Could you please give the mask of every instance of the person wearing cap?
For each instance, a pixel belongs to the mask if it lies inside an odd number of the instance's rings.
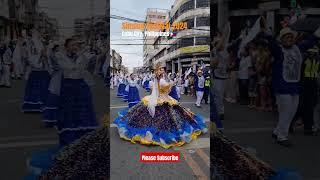
[[[317,43],[320,36],[320,32],[319,28],[314,34],[300,42],[296,43],[297,32],[294,31],[289,28],[283,28],[280,32],[278,40],[274,38],[267,32],[266,23],[265,19],[262,18],[263,22],[262,25],[263,25],[262,29],[264,33],[265,37],[268,41],[270,50],[273,57],[272,80],[272,86],[274,93],[276,97],[276,101],[278,106],[279,118],[278,123],[272,134],[272,137],[277,140],[275,141],[279,144],[283,146],[289,147],[293,144],[288,140],[288,133],[290,124],[293,119],[298,107],[299,101],[299,96],[301,89],[300,82],[302,63],[303,65],[303,58],[302,54],[307,50],[312,47]]]
[[[196,99],[196,104],[195,104],[197,107],[201,107],[201,102],[203,97],[204,91],[205,78],[203,76],[202,70],[199,69],[197,72],[197,76],[195,76],[195,86],[197,101]]]

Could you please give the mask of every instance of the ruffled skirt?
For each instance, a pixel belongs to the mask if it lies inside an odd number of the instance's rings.
[[[130,108],[139,103],[140,101],[139,91],[137,87],[133,87],[129,86],[128,100],[128,104],[129,108]]]
[[[57,125],[60,142],[60,145],[66,145],[70,143],[79,138],[85,134],[97,128],[98,124],[97,123],[92,100],[92,95],[89,87],[84,80],[80,79],[63,79],[61,87],[61,91],[58,112],[58,118]]]
[[[164,103],[160,105],[156,106],[155,114],[154,118],[150,116],[147,106],[142,102],[130,108],[119,112],[119,117],[113,122],[117,126],[120,137],[133,143],[139,142],[139,143],[147,145],[158,145],[164,148],[169,148],[175,146],[181,146],[186,143],[190,142],[202,133],[206,132],[207,130],[204,119],[199,115],[195,115],[189,110],[179,105],[171,105],[168,103]]]
[[[25,89],[24,101],[22,107],[22,111],[25,112],[41,112],[45,103],[47,97],[49,84],[50,80],[50,76],[49,72],[45,71],[32,71],[29,76]]]
[[[123,97],[126,86],[125,84],[119,84],[117,94],[118,97]]]

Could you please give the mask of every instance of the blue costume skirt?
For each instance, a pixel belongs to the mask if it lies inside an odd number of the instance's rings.
[[[119,84],[118,89],[117,96],[119,97],[123,97],[126,85],[122,83],[123,84]]]
[[[180,100],[177,92],[176,86],[174,86],[171,88],[171,92],[170,90],[169,96],[170,96],[178,101]]]
[[[22,111],[25,112],[41,112],[46,100],[48,92],[48,89],[50,81],[50,74],[46,71],[32,71],[29,76],[25,89],[24,101],[22,107]]]
[[[143,83],[143,87],[148,93],[150,91],[149,82],[148,80]]]
[[[42,118],[44,123],[46,127],[52,127],[56,125],[58,117],[58,109],[59,105],[60,97],[59,95],[53,94],[50,92],[49,91],[45,105],[42,112]]]
[[[126,92],[127,86],[130,86],[128,85],[127,85],[123,92],[123,101],[126,102],[128,101],[128,96],[129,92],[127,90]]]
[[[130,108],[139,103],[140,101],[139,91],[137,87],[134,86],[134,87],[129,86],[128,101],[128,107]]]
[[[85,81],[81,79],[62,79],[60,98],[58,113],[58,118],[57,125],[60,142],[62,146],[69,144],[75,140],[78,139],[85,134],[97,128],[98,126],[95,115],[92,99],[92,95],[89,87]]]
[[[121,138],[133,142],[131,143],[139,142],[146,145],[158,145],[164,148],[169,148],[175,146],[181,146],[186,143],[188,143],[195,139],[201,134],[206,132],[207,130],[205,123],[204,118],[199,115],[195,115],[187,109],[179,105],[171,105],[166,102],[162,104],[157,105],[155,109],[155,114],[153,118],[149,113],[148,108],[142,101],[129,109],[128,108],[119,112],[119,117],[115,119],[114,123],[118,129],[119,134]]]

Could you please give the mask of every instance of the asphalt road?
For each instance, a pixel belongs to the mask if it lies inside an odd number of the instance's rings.
[[[56,131],[54,128],[44,128],[41,119],[41,114],[36,113],[30,114],[25,114],[21,112],[21,107],[23,99],[25,80],[20,80],[18,81],[13,81],[12,84],[13,87],[9,89],[3,88],[0,89],[0,174],[1,180],[21,180],[28,173],[26,165],[26,160],[35,152],[45,150],[58,144],[58,139]],[[108,104],[108,97],[107,90],[103,85],[102,79],[98,78],[96,80],[96,85],[92,87],[92,92],[94,99],[94,104],[98,120],[101,119],[104,114],[107,110]]]
[[[294,146],[290,148],[286,148],[278,145],[272,140],[271,135],[273,129],[276,125],[277,121],[277,113],[271,112],[264,112],[250,109],[246,107],[235,104],[226,104],[225,111],[224,132],[228,137],[255,154],[261,159],[273,166],[276,169],[284,169],[293,170],[299,172],[305,180],[320,180],[320,174],[319,172],[320,168],[320,136],[314,137],[303,136],[303,130],[299,130],[294,134],[289,137],[294,144]]]
[[[110,139],[111,179],[123,180],[128,179],[150,180],[175,179],[191,180],[198,179],[209,179],[210,176],[209,159],[210,148],[209,133],[199,136],[199,138],[184,146],[167,150],[158,146],[148,146],[137,144],[133,144],[130,142],[120,139],[116,128],[111,127],[110,132]],[[140,152],[154,152],[152,151],[161,152],[180,152],[181,160],[179,163],[143,163],[139,162],[139,158]],[[190,108],[193,112],[201,114],[206,120],[208,126],[210,106],[204,104],[201,109],[194,107],[195,98],[182,95],[181,104],[186,107]],[[111,90],[110,97],[110,104],[111,108],[110,115],[113,121],[117,116],[117,112],[122,108],[127,107],[127,104],[120,98],[116,98],[116,90]],[[142,98],[145,94],[143,89],[139,93]]]

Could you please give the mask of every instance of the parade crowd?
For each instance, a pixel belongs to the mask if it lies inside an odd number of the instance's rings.
[[[196,98],[195,106],[200,107],[202,103],[208,104],[210,97],[210,76],[209,71],[204,71],[202,66],[197,72],[193,72],[191,68],[183,74],[175,73],[170,73],[166,75],[167,81],[171,83],[172,87],[169,95],[178,101],[180,101],[181,95],[191,96]],[[117,97],[123,97],[124,102],[128,100],[129,87],[144,88],[147,92],[151,92],[151,84],[154,78],[154,74],[151,72],[147,73],[143,73],[133,74],[128,75],[120,73],[111,74],[111,84],[110,88],[113,89],[117,87],[118,89]],[[139,98],[136,98],[132,103],[129,99],[129,107],[131,107],[137,103]]]
[[[59,42],[51,40],[45,40],[37,30],[33,29],[26,37],[19,37],[14,40],[1,42],[0,53],[0,85],[4,88],[14,88],[18,80],[25,80],[24,97],[22,100],[21,109],[23,113],[39,113],[42,118],[43,126],[47,128],[56,127],[59,140],[59,144],[57,148],[48,150],[43,152],[35,152],[28,162],[28,166],[30,173],[36,176],[40,175],[42,170],[49,165],[52,161],[51,155],[57,152],[62,148],[70,144],[89,132],[93,131],[99,127],[99,123],[96,118],[93,100],[91,92],[91,88],[95,83],[95,76],[105,79],[107,85],[107,72],[108,64],[106,56],[107,45],[93,46],[76,37],[67,38]]]
[[[303,125],[305,135],[314,136],[319,130],[319,91],[320,87],[319,70],[319,42],[320,32],[319,28],[311,32],[298,32],[288,27],[283,27],[279,33],[272,33],[270,29],[266,26],[265,19],[261,16],[252,27],[241,32],[240,36],[236,39],[230,40],[230,23],[225,26],[222,30],[218,32],[213,43],[214,49],[214,59],[212,63],[214,70],[214,75],[213,86],[215,98],[215,102],[220,120],[224,120],[224,101],[230,103],[237,103],[257,110],[278,112],[279,118],[277,126],[271,136],[281,145],[288,147],[292,145],[288,138],[288,134],[295,131],[297,125]]]

